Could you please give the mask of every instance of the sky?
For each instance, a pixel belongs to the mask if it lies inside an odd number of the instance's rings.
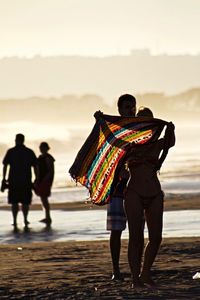
[[[49,56],[60,55],[78,55],[95,56],[128,55],[132,49],[141,49],[148,48],[155,55],[164,53],[169,55],[178,54],[189,54],[193,55],[200,54],[200,20],[199,16],[200,8],[200,1],[196,0],[5,0],[0,0],[0,38],[1,42],[0,53],[0,57],[10,56],[31,57],[35,55]]]

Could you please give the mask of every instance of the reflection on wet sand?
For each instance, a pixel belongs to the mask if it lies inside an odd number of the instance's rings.
[[[30,223],[27,228],[23,228],[23,221],[19,217],[19,222],[17,230],[13,229],[9,220],[11,220],[11,215],[9,210],[1,210],[0,244],[31,243],[46,241],[67,241],[96,240],[109,239],[109,232],[107,231],[105,222],[106,218],[106,210],[90,210],[76,211],[56,210],[52,210],[52,219],[53,221],[51,226],[45,226],[39,222],[41,216],[43,212],[41,211],[31,211],[29,217]],[[179,210],[178,212],[179,218],[177,218],[177,211],[166,211],[164,214],[164,222],[163,237],[180,237],[199,236],[199,210]],[[123,233],[122,238],[128,239],[128,228]],[[147,232],[145,229],[145,234],[147,237]]]

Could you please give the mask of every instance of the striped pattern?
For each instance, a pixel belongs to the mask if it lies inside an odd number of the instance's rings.
[[[90,193],[91,200],[94,204],[103,205],[109,202],[117,179],[116,172],[117,168],[119,168],[128,149],[132,143],[144,144],[148,141],[158,139],[163,128],[166,122],[158,119],[136,118],[124,118],[104,115],[104,118],[99,120],[95,125],[90,135],[79,152],[72,166],[69,171],[72,177],[88,189]]]

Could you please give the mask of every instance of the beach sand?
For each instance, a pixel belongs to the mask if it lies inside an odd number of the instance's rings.
[[[171,196],[172,195],[166,196],[165,195],[164,208],[165,211],[174,210],[187,210],[200,209],[200,195],[194,195],[196,194],[191,195],[187,194],[183,195],[177,195],[179,194]],[[70,199],[69,201],[62,203],[51,203],[51,209],[61,209],[70,211],[74,210],[78,210],[99,209],[106,209],[106,205],[100,206],[92,204],[90,201],[84,202],[85,201],[75,202],[70,202]],[[30,208],[32,210],[41,210],[41,205],[33,202]],[[10,206],[7,204],[3,205],[3,203],[0,207],[0,210],[10,210]]]
[[[200,299],[200,279],[193,280],[192,277],[196,272],[200,272],[200,237],[192,238],[173,238],[163,239],[159,253],[152,269],[152,275],[158,285],[157,290],[153,291],[147,288],[144,289],[138,293],[131,288],[131,280],[129,268],[127,260],[127,247],[128,241],[124,239],[122,241],[121,260],[121,270],[125,277],[124,282],[115,282],[111,281],[111,276],[112,268],[108,240],[100,241],[87,241],[77,242],[73,241],[63,242],[46,242],[5,245],[0,245],[0,299],[74,299],[81,300],[89,299],[96,300],[100,299],[104,300],[153,299]],[[192,199],[178,199],[166,201],[165,209],[198,209],[200,201],[199,196]],[[67,210],[74,209],[82,209],[86,207],[84,204],[62,204],[62,208]],[[57,205],[52,207],[57,209]],[[31,208],[37,209],[37,206]]]
[[[1,263],[0,276],[0,299],[75,299],[80,300],[91,299],[95,300],[100,299],[104,300],[111,299],[115,300],[127,299],[200,299],[200,279],[193,280],[192,277],[197,271],[200,271],[200,238],[176,238],[171,239],[164,239],[152,271],[153,276],[159,286],[154,292],[147,288],[144,289],[138,293],[131,288],[131,281],[129,269],[127,261],[127,240],[122,240],[121,269],[125,277],[124,282],[115,282],[111,281],[111,264],[108,245],[108,241],[53,243],[45,243],[5,245],[0,245],[0,259]]]

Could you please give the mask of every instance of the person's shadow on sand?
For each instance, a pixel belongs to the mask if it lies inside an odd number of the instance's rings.
[[[51,224],[46,224],[46,225],[40,232],[52,233],[53,231]]]
[[[33,231],[31,227],[25,226],[24,226],[23,230],[20,230],[16,225],[14,228],[12,232],[12,235],[14,235],[14,238],[21,238],[25,239],[25,243],[27,241],[34,240],[39,238],[40,241],[48,239],[51,236],[53,236],[53,230],[51,225],[49,224],[42,228],[42,229],[37,231]]]
[[[42,242],[53,241],[57,241],[63,239],[64,234],[63,231],[53,227],[50,225],[39,229],[32,228],[31,226],[23,229],[15,228],[13,230],[5,232],[4,233],[1,237],[3,243],[9,244],[22,243]]]

